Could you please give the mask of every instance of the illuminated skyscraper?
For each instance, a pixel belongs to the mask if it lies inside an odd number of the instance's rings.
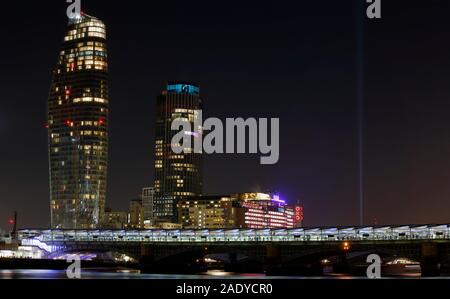
[[[52,228],[63,228],[67,229],[84,228],[98,228],[105,207],[108,149],[108,73],[105,24],[97,18],[84,14],[70,20],[64,40],[54,72],[48,99],[48,121],[51,222]]]
[[[183,118],[191,123],[192,132],[184,132],[195,138],[201,137],[194,132],[199,131],[201,132],[201,128],[194,128],[194,122],[199,116],[196,110],[202,110],[202,102],[199,92],[199,87],[195,84],[183,82],[171,82],[157,99],[156,137],[155,140],[155,158],[154,211],[154,216],[157,221],[163,221],[178,222],[177,202],[181,200],[199,196],[202,192],[202,171],[201,154],[194,153],[194,141],[191,148],[185,148],[184,152],[180,154],[176,154],[172,151],[171,144],[172,137],[178,132],[171,130],[171,124],[174,119]]]

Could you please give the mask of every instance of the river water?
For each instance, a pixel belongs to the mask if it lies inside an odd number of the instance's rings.
[[[81,279],[359,279],[365,277],[357,277],[345,275],[334,275],[317,277],[291,276],[267,276],[263,274],[237,274],[216,270],[208,271],[208,272],[196,275],[156,274],[142,274],[137,271],[129,271],[107,272],[92,270],[81,270]],[[67,279],[66,271],[62,270],[0,270],[0,279]],[[415,275],[413,276],[403,276],[399,278],[419,278]]]

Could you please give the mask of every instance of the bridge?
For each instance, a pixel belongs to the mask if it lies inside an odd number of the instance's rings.
[[[421,263],[422,275],[435,276],[448,264],[450,269],[450,224],[440,225],[412,225],[345,227],[322,227],[281,229],[233,229],[163,230],[159,229],[145,230],[53,230],[22,229],[18,231],[18,238],[22,245],[37,246],[49,254],[88,251],[102,252],[109,251],[125,253],[151,268],[165,267],[171,264],[175,267],[182,265],[191,265],[194,261],[207,255],[224,254],[228,256],[227,262],[235,267],[244,262],[238,257],[245,256],[245,261],[260,265],[263,269],[282,269],[292,271],[306,268],[319,270],[321,260],[332,256],[337,258],[341,265],[348,263],[350,255],[361,256],[360,264],[369,253],[376,253],[385,258],[400,257],[410,258]]]

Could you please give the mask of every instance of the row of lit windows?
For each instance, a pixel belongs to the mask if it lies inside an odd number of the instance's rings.
[[[207,206],[209,206],[209,204],[216,205],[214,204],[219,204],[220,202],[220,200],[212,200],[208,202],[201,202],[200,205]],[[199,204],[198,201],[190,202],[192,201],[187,201],[186,200],[185,205],[189,206],[189,205],[193,204],[197,206]]]
[[[75,53],[79,52],[88,51],[97,51],[106,52],[105,44],[97,42],[96,42],[94,46],[94,42],[88,42],[85,44],[83,43],[79,43],[77,47],[70,50],[70,53],[66,54],[69,56],[67,57],[74,57],[71,55],[78,55]],[[63,55],[65,54],[64,50],[62,53],[61,51],[61,55]]]
[[[104,149],[104,147],[103,146],[93,145],[86,145],[82,146],[84,148],[82,149],[88,150],[92,149],[96,150],[100,150],[100,151]]]
[[[106,39],[106,34],[98,32],[88,32],[86,33],[70,34],[64,38],[64,41],[70,41],[87,37],[97,37],[101,38]]]
[[[197,112],[196,110],[188,109],[175,109],[175,113],[185,113],[196,114]]]
[[[174,167],[173,170],[175,171],[179,171],[181,172],[185,170],[188,172],[197,172],[197,169],[191,168],[190,168]]]
[[[107,103],[107,100],[102,98],[94,97],[84,97],[80,98],[75,98],[73,99],[73,103],[88,102],[106,103]]]
[[[84,26],[88,23],[85,23],[80,25],[77,29],[70,30],[65,37],[64,41],[70,41],[76,39],[82,38],[86,36],[92,36],[104,38],[106,39],[106,31],[102,25],[102,27],[96,26],[96,24],[93,25],[95,26]]]
[[[257,217],[261,219],[274,219],[283,220],[288,218],[287,215],[279,216],[270,215],[266,214],[264,215],[253,213],[246,212],[245,215],[251,217]]]
[[[98,121],[82,121],[78,123],[82,126],[99,126],[104,124],[105,122],[104,120],[100,120]],[[64,124],[69,125],[67,126],[73,127],[75,126],[75,122],[73,121],[65,121]],[[81,131],[86,133],[82,135],[90,135],[94,134],[94,135],[96,134],[91,132],[93,131]],[[51,138],[60,136],[58,135],[53,135],[52,133]],[[92,133],[89,133],[90,132]]]
[[[198,203],[198,201],[190,202],[191,201],[186,201],[185,204],[188,205],[194,203],[196,206]],[[220,201],[211,201],[208,203],[214,204]],[[205,204],[207,203],[202,203]]]
[[[70,62],[75,60],[75,58],[79,58],[76,60],[89,59],[93,59],[93,57],[107,57],[107,55],[105,51],[95,50],[81,50],[66,55],[66,60]],[[94,48],[92,47],[91,47],[92,49]]]
[[[195,196],[195,193],[191,192],[173,192],[172,194],[175,196]]]
[[[195,168],[195,165],[187,163],[172,163],[171,166],[174,167],[182,167],[191,168]]]
[[[246,216],[253,216],[266,218],[275,219],[284,219],[288,218],[286,216],[288,215],[282,215],[284,214],[278,215],[260,214],[261,213],[246,212]]]
[[[200,209],[202,208],[183,207],[181,207],[185,209],[183,212],[184,214],[189,215],[193,217],[196,215],[197,215],[201,216],[202,214],[206,216],[204,217],[215,217],[218,215],[223,215],[224,209],[218,209],[221,207],[217,206],[215,208],[211,208],[205,209],[206,208]]]
[[[263,222],[258,221],[246,220],[245,223],[246,224],[251,228],[257,228],[251,226],[263,227],[261,228],[276,227],[289,227],[291,226],[286,223],[273,223],[271,224]]]
[[[101,61],[106,60],[106,53],[104,54],[98,55],[94,55],[94,53],[92,53],[89,55],[78,56],[78,53],[72,55],[76,55],[78,57],[70,57],[65,60],[66,63],[71,63],[76,61],[81,62],[79,61],[92,60],[97,60]],[[95,54],[99,53],[103,53],[104,52],[94,51],[96,52]],[[86,51],[89,52],[94,52],[92,51]]]
[[[184,116],[180,113],[172,113],[172,120],[177,119],[181,120],[181,121],[185,122],[190,121],[188,122],[194,123],[195,119],[196,119],[195,115],[191,114],[188,114],[187,117],[182,117]]]
[[[91,152],[94,154],[98,153],[96,151],[100,151],[100,153],[102,152],[106,152],[106,149],[102,149],[104,148],[99,146],[94,146],[95,151]],[[92,150],[91,146],[84,146],[84,149],[86,154],[90,154],[91,148]],[[54,147],[53,150],[53,152],[58,153],[60,150],[60,148],[58,147]]]
[[[92,136],[90,135],[99,136],[106,136],[106,133],[102,131],[92,131],[84,130],[86,131],[81,131],[80,134],[82,136]]]
[[[74,30],[75,32],[75,34],[71,32],[69,32],[69,35],[64,38],[64,41],[70,41],[72,40],[84,38],[86,35],[85,33],[77,34],[76,35],[76,30]]]
[[[285,220],[284,220],[266,221],[257,217],[246,217],[245,219],[245,223],[262,223],[266,225],[264,226],[269,226],[277,224],[285,226],[283,225],[286,225],[288,223],[285,218]]]
[[[91,32],[97,32],[101,33],[106,34],[106,31],[104,27],[90,26],[89,28],[88,26],[88,31]]]
[[[82,22],[77,25],[77,28],[92,27],[96,27],[105,28],[105,26],[101,21],[97,20],[92,20],[90,21]]]
[[[107,62],[105,61],[98,61],[90,60],[87,60],[83,61],[83,64],[78,64],[77,66],[77,70],[90,69],[102,70],[106,70],[107,68]],[[70,65],[72,66],[66,67],[66,72],[70,72],[75,71],[75,65]],[[60,73],[60,69],[58,69],[59,74]]]
[[[83,46],[95,46],[95,49],[104,49],[105,43],[101,42],[88,41],[86,42],[81,42],[77,44],[77,47],[81,49],[82,49]]]
[[[94,64],[90,62],[94,61],[98,61],[106,63],[106,59],[104,57],[96,56],[91,56],[80,57],[76,59],[72,58],[68,59],[66,62],[66,68],[74,69],[77,64],[79,68],[82,64],[86,65],[90,65]]]
[[[72,101],[73,103],[88,102],[93,102],[107,104],[108,102],[107,100],[101,97],[84,97],[80,98],[76,98]],[[58,105],[62,105],[64,104],[61,96],[58,96]],[[69,101],[70,97],[67,95],[66,95],[64,100]],[[100,112],[105,112],[105,110],[102,106],[100,109]],[[103,92],[99,94],[102,96],[105,94]]]
[[[106,35],[105,33],[95,32],[88,32],[88,36],[94,37],[98,37],[106,39]]]
[[[184,156],[182,155],[173,155],[169,156],[169,159],[173,160],[180,159],[184,159]]]
[[[98,136],[102,136],[100,137],[106,136],[106,134],[105,132],[93,131],[81,131],[80,134],[82,136],[92,136],[90,135]],[[61,138],[59,137],[51,136],[52,142],[54,144],[60,143],[61,142]],[[70,136],[74,137],[73,136],[73,132],[70,132]]]
[[[101,51],[106,52],[105,43],[100,42],[88,41],[86,42],[81,42],[77,44],[76,48],[72,48],[69,53],[76,53],[77,51],[90,50],[97,50]],[[66,53],[67,52],[63,50],[60,52],[60,56],[63,57]]]

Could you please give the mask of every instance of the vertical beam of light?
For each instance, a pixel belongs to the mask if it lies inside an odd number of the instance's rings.
[[[364,111],[364,102],[363,104],[364,96],[364,22],[366,15],[365,0],[356,0],[356,74],[356,89],[357,111],[357,127],[358,135],[357,133],[358,143],[358,165],[359,195],[359,224],[364,225],[364,177],[363,173],[364,169],[363,149],[364,141],[363,137]]]

